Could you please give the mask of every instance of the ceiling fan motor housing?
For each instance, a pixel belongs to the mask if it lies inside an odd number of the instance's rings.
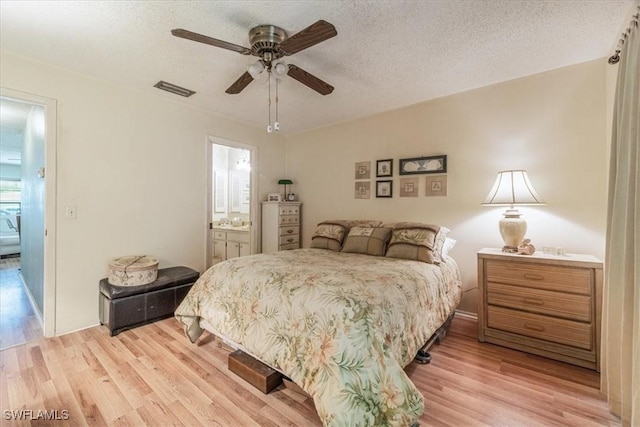
[[[252,55],[260,57],[265,61],[267,66],[272,60],[281,58],[285,53],[279,49],[279,44],[286,40],[288,36],[285,30],[276,26],[270,25],[260,25],[251,29],[249,33],[249,41],[251,45],[251,51]]]

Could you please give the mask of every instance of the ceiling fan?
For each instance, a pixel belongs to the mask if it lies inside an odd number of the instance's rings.
[[[174,36],[234,51],[244,55],[251,55],[260,58],[258,62],[249,67],[249,71],[245,71],[225,92],[229,94],[238,94],[250,83],[254,80],[254,76],[263,70],[274,74],[278,77],[287,75],[323,95],[328,95],[334,90],[332,86],[297,66],[292,64],[286,64],[279,58],[292,55],[307,48],[322,42],[337,35],[337,31],[333,25],[323,20],[319,20],[308,27],[289,37],[284,29],[271,25],[262,25],[252,28],[249,32],[250,49],[245,47],[182,29],[173,29],[171,32]],[[255,64],[261,69],[256,71]]]

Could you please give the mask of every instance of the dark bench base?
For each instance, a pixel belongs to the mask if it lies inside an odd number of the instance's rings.
[[[199,276],[199,272],[187,267],[172,267],[158,270],[158,277],[156,281],[143,286],[120,286],[110,285],[107,278],[100,280],[99,311],[101,324],[107,326],[112,336],[126,330],[172,316],[177,307],[182,301]]]

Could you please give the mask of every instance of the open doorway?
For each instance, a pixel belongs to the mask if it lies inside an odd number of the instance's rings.
[[[1,282],[0,347],[5,348],[24,343],[43,336],[55,335],[55,303],[54,260],[55,204],[55,172],[55,100],[40,97],[3,88],[0,97],[0,107],[2,111],[0,122],[0,217],[0,268]]]
[[[208,212],[207,267],[230,258],[256,253],[258,230],[256,216],[257,212],[256,191],[255,187],[257,147],[242,144],[214,137],[208,137],[209,178],[208,193]]]

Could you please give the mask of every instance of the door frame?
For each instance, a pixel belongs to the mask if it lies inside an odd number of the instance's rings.
[[[45,233],[43,237],[44,249],[43,284],[43,305],[42,322],[44,337],[54,337],[56,332],[56,237],[57,169],[56,165],[57,155],[57,100],[55,99],[3,87],[0,87],[0,97],[24,103],[40,105],[44,107],[45,125],[45,142],[44,147],[45,153],[45,170],[44,185],[45,189],[44,226]]]
[[[205,265],[207,269],[211,266],[211,261],[213,254],[212,242],[213,234],[209,226],[210,221],[213,217],[212,207],[213,203],[213,169],[212,162],[213,144],[225,146],[233,148],[246,150],[250,152],[250,217],[251,224],[250,231],[250,242],[251,254],[258,254],[259,235],[259,202],[258,197],[259,193],[258,188],[258,164],[259,150],[257,146],[238,142],[207,134],[206,139],[207,167],[207,202],[205,227],[206,231],[206,238]]]

